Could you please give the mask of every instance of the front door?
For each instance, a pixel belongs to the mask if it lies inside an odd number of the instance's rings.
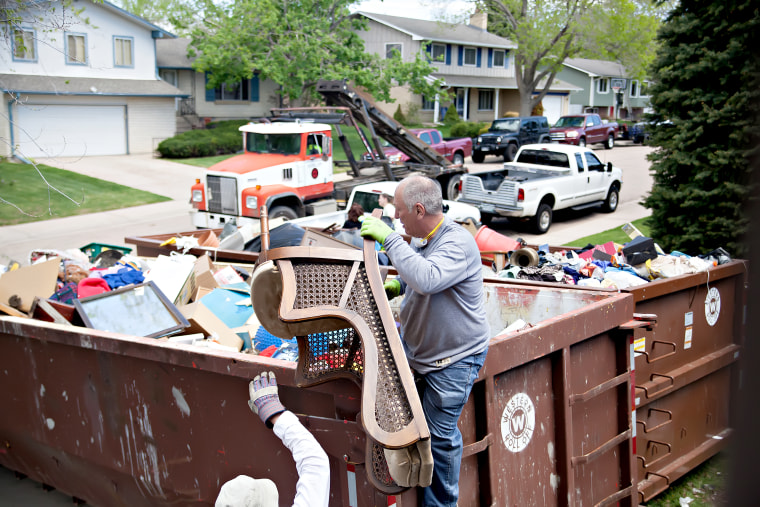
[[[458,114],[460,118],[464,118],[465,96],[465,88],[457,88],[456,93],[456,109]]]

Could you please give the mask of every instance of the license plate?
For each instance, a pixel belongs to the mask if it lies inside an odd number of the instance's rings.
[[[481,205],[480,207],[480,211],[482,212],[493,213],[495,210],[494,206],[490,205]]]
[[[482,146],[481,151],[488,151],[491,149],[488,147],[483,147]]]

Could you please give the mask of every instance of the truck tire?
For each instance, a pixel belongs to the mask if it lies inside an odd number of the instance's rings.
[[[463,165],[464,163],[464,156],[462,152],[456,152],[453,156],[452,160],[453,164],[458,165]]]
[[[494,216],[488,213],[481,213],[481,221],[480,219],[481,224],[485,226],[489,226],[492,222]]]
[[[508,144],[504,152],[504,153],[503,157],[505,162],[509,162],[513,161],[518,150],[517,144],[513,143],[509,143],[511,144]]]
[[[287,220],[292,220],[298,218],[297,213],[292,209],[286,206],[275,206],[269,211],[268,216],[271,219],[281,217]]]
[[[586,145],[586,139],[583,137],[581,137],[578,142],[578,146],[581,147],[585,147]]]
[[[616,183],[611,187],[605,200],[602,207],[603,211],[609,213],[613,212],[617,209],[619,202],[619,189]]]
[[[540,143],[542,144],[546,144],[551,143],[551,139],[549,136],[545,136],[540,139]]]
[[[447,193],[447,199],[453,201],[458,200],[460,194],[459,189],[459,185],[461,181],[461,175],[455,174],[450,177],[447,183],[446,189]]]
[[[478,151],[474,151],[471,157],[473,162],[476,163],[482,163],[484,160],[485,155],[482,152]]]
[[[613,134],[609,134],[604,146],[605,149],[612,149],[614,146],[614,136]]]
[[[536,215],[533,218],[533,229],[538,234],[545,234],[549,229],[552,222],[552,215],[553,215],[551,206],[545,203],[541,203],[538,208]]]

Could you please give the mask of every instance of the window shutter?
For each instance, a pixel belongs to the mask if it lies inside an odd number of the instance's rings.
[[[488,68],[492,68],[493,66],[493,50],[494,49],[490,48],[488,50],[488,57],[487,66]]]
[[[507,68],[509,67],[509,50],[505,50],[504,55],[504,67]]]
[[[250,81],[250,102],[259,102],[259,78],[257,73],[254,73]]]
[[[458,48],[458,66],[462,66],[463,64],[463,46],[459,45]]]
[[[481,63],[482,57],[481,59],[482,48],[477,48],[476,61],[476,67],[480,68],[481,67]]]
[[[445,65],[451,65],[451,55],[452,51],[451,44],[447,44],[446,47]]]
[[[214,102],[215,100],[215,89],[206,87],[205,92],[205,100],[208,102]],[[205,71],[205,80],[206,86],[208,85],[209,77],[209,73]]]

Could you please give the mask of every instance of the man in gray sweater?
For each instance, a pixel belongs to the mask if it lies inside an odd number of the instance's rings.
[[[434,466],[432,484],[423,490],[423,506],[456,506],[460,486],[458,486],[463,444],[457,422],[486,355],[490,333],[485,314],[480,252],[472,235],[443,214],[441,188],[435,180],[415,175],[404,179],[395,192],[396,217],[401,221],[407,234],[413,237],[411,246],[379,219],[368,217],[363,222],[360,235],[374,239],[382,244],[400,278],[387,281],[384,288],[389,297],[405,294],[400,313],[402,340],[407,358],[417,377],[423,408],[430,431]]]

